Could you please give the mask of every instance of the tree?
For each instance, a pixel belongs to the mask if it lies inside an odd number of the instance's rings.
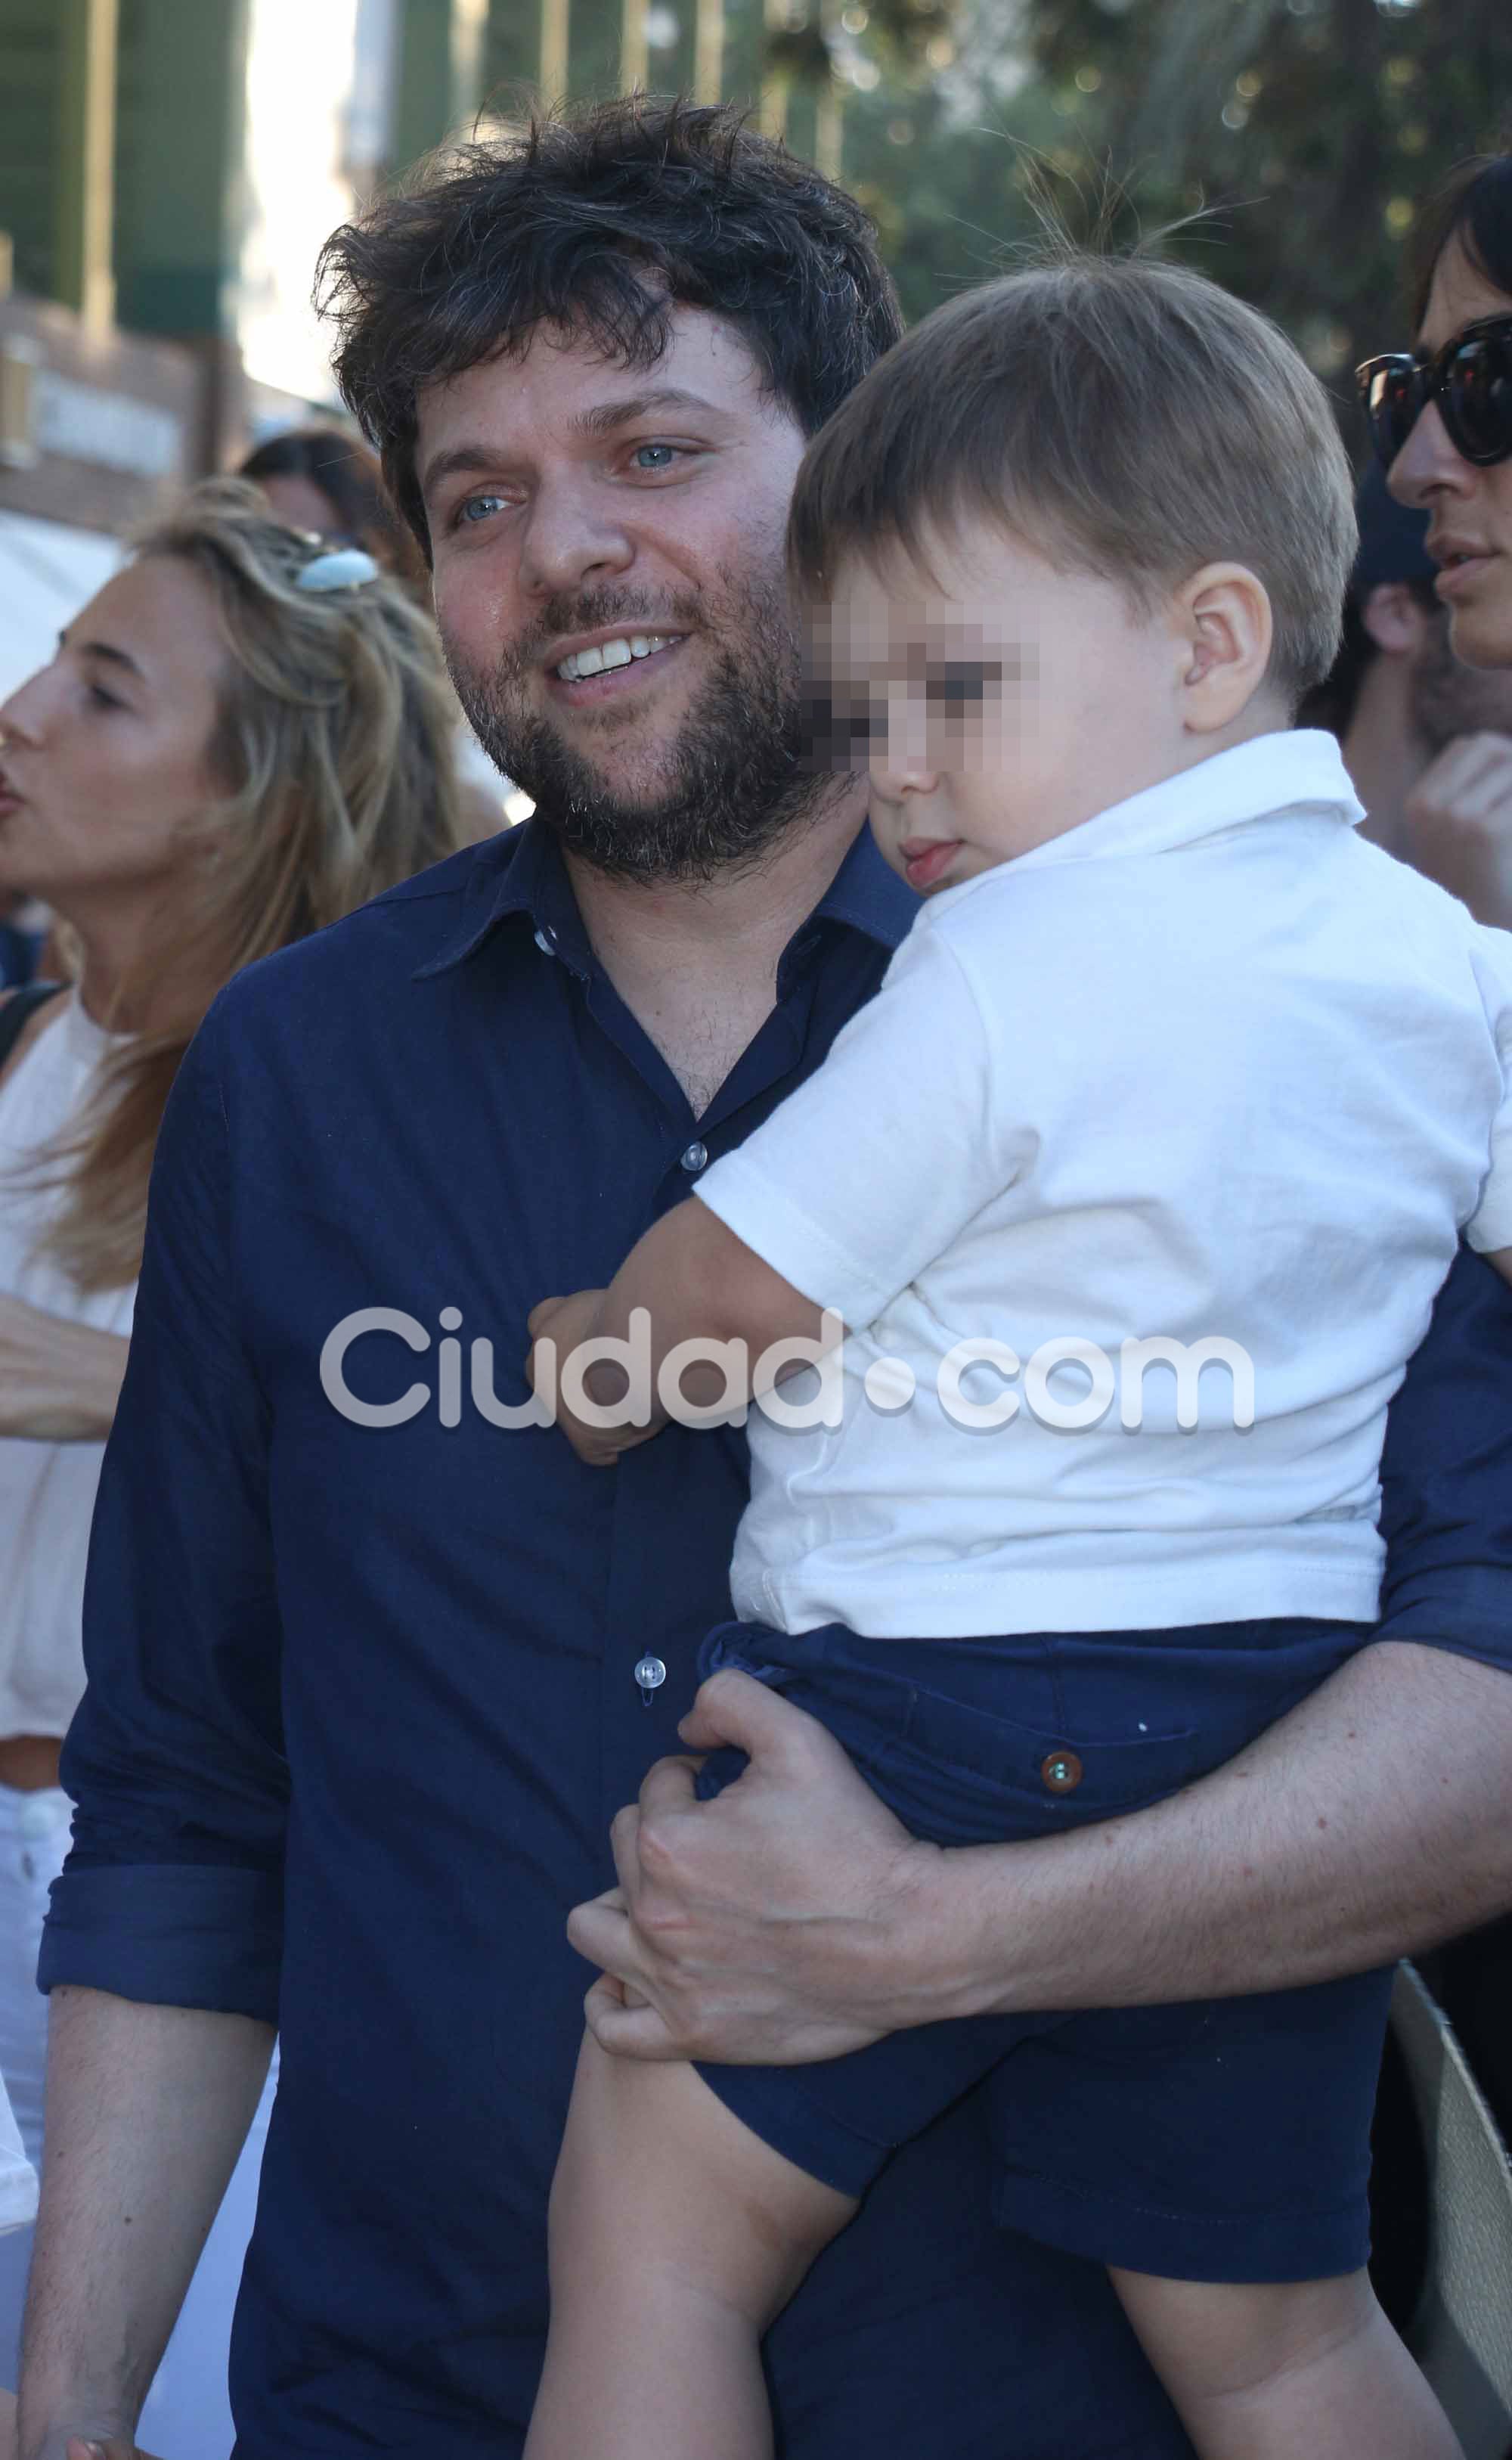
[[[1506,142],[1512,111],[1512,15],[1505,0],[1022,0],[1019,36],[1090,162],[1105,156],[1147,219],[1163,220],[1215,205],[1220,222],[1176,237],[1175,245],[1291,330],[1313,366],[1342,392],[1356,360],[1409,339],[1402,260],[1416,211],[1461,159]]]

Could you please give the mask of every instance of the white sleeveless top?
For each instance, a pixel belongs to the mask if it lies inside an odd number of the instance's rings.
[[[103,1444],[85,1442],[61,1444],[0,1438],[0,1737],[25,1733],[63,1736],[84,1689],[81,1617],[85,1566]],[[0,1088],[0,1290],[49,1313],[123,1336],[131,1331],[136,1286],[82,1296],[55,1262],[31,1252],[58,1198],[18,1191],[9,1177],[62,1128],[80,1107],[101,1058],[116,1042],[89,1019],[74,994],[69,994],[47,1018],[32,1045]]]

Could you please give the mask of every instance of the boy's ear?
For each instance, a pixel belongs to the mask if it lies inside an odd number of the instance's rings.
[[[1189,732],[1201,734],[1219,731],[1240,716],[1266,678],[1270,659],[1274,625],[1268,592],[1254,573],[1240,563],[1212,563],[1202,568],[1178,591],[1173,609],[1179,654],[1184,661],[1179,683],[1183,719]]]

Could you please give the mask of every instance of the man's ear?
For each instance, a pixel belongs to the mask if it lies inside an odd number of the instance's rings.
[[[1273,633],[1270,603],[1264,585],[1253,572],[1240,563],[1212,563],[1198,570],[1176,595],[1173,611],[1180,666],[1179,680],[1183,720],[1188,732],[1201,734],[1217,732],[1238,718],[1264,683],[1270,665]]]
[[[1378,649],[1390,656],[1412,656],[1420,647],[1426,631],[1435,619],[1422,604],[1407,583],[1379,583],[1369,593],[1360,607],[1360,619],[1367,635]]]

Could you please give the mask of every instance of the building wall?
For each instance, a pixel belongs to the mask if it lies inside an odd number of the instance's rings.
[[[57,93],[61,53],[61,17],[54,0],[0,0],[0,227],[9,231],[14,244],[14,276],[17,286],[45,297],[53,288],[54,199]]]

